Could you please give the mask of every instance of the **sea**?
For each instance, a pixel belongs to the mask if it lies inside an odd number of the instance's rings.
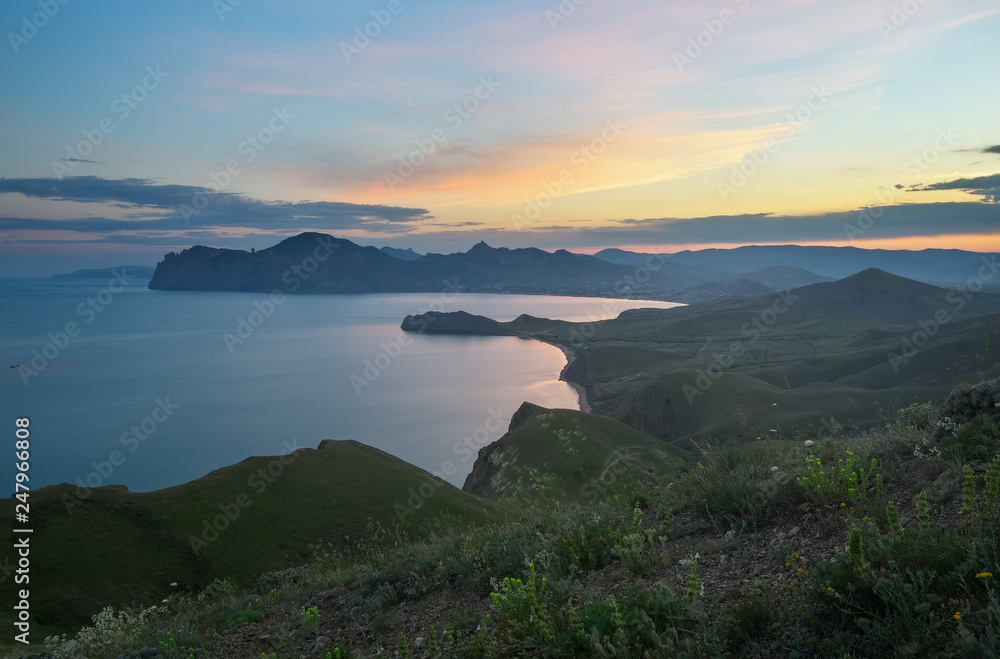
[[[152,291],[145,280],[0,279],[0,435],[7,435],[7,459],[0,461],[1,490],[14,491],[16,419],[29,418],[31,489],[68,481],[83,487],[117,484],[139,492],[178,485],[253,456],[283,454],[298,448],[315,448],[323,439],[358,440],[421,467],[460,487],[472,468],[478,449],[503,435],[514,413],[524,400],[546,407],[579,409],[579,395],[558,377],[567,360],[560,348],[537,341],[508,337],[403,334],[399,327],[404,316],[428,311],[465,311],[505,321],[524,313],[553,319],[599,322],[630,308],[678,306],[669,302],[576,297],[461,293],[271,296],[253,293]]]

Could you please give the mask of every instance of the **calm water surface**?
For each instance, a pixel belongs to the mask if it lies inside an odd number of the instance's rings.
[[[138,280],[116,293],[105,290],[107,281],[0,280],[0,395],[2,402],[0,425],[13,440],[15,417],[30,416],[32,435],[31,475],[34,488],[61,482],[119,483],[139,492],[180,484],[253,455],[277,455],[292,447],[314,447],[323,439],[357,439],[462,485],[476,456],[463,447],[499,439],[517,407],[525,400],[547,407],[579,408],[576,393],[557,377],[566,360],[557,347],[518,338],[407,335],[401,346],[399,324],[404,316],[432,308],[465,311],[507,321],[522,313],[574,321],[611,317],[628,308],[676,306],[672,303],[541,296],[397,294],[346,296],[288,296],[270,311],[261,294],[150,291]],[[13,481],[12,455],[0,468],[5,496]],[[77,323],[80,332],[66,343],[60,335],[69,323]],[[241,318],[258,326],[250,333],[236,334]],[[34,369],[38,375],[7,367],[15,363]],[[115,450],[121,453],[119,466],[108,461]],[[455,466],[451,476],[441,472],[449,461]]]

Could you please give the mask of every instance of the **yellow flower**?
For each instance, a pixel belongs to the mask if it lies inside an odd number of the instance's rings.
[[[799,574],[803,574],[803,569],[801,568],[799,568],[798,571]]]
[[[834,595],[836,591],[835,590],[834,588],[830,587],[827,588],[827,593],[831,595]]]
[[[959,612],[955,612],[953,616],[953,617],[956,621],[960,621],[961,619],[961,613]]]
[[[786,567],[790,567],[791,565],[791,563],[790,562],[786,562],[785,565]]]
[[[982,572],[978,574],[977,573],[976,578],[983,579],[988,579],[993,577],[993,574],[989,572]]]
[[[847,504],[842,502],[840,505],[840,507],[845,509],[847,508]]]

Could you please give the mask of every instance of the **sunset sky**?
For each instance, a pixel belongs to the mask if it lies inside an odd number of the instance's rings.
[[[608,246],[663,252],[714,245],[797,243],[870,247],[1000,249],[1000,9],[995,0],[716,0],[710,1],[564,0],[475,3],[440,0],[377,0],[358,2],[223,0],[88,3],[68,0],[9,0],[0,10],[5,43],[0,48],[0,275],[34,275],[128,263],[154,265],[163,254],[196,244],[257,249],[304,230],[320,230],[361,243],[439,252],[464,251],[475,243],[593,251]]]

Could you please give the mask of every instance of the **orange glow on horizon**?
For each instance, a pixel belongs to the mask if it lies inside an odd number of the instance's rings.
[[[608,246],[628,251],[647,253],[675,253],[688,250],[693,251],[707,249],[731,249],[751,245],[763,246],[776,245],[821,246],[844,247],[850,246],[865,249],[908,250],[917,251],[927,249],[953,249],[984,253],[1000,252],[1000,233],[994,234],[926,236],[914,236],[886,239],[878,239],[851,241],[807,241],[791,243],[785,242],[731,243],[707,243],[680,245],[668,244],[658,245],[652,244],[618,245]],[[602,247],[586,247],[574,248],[566,247],[570,251],[583,254],[593,254],[606,248]]]

